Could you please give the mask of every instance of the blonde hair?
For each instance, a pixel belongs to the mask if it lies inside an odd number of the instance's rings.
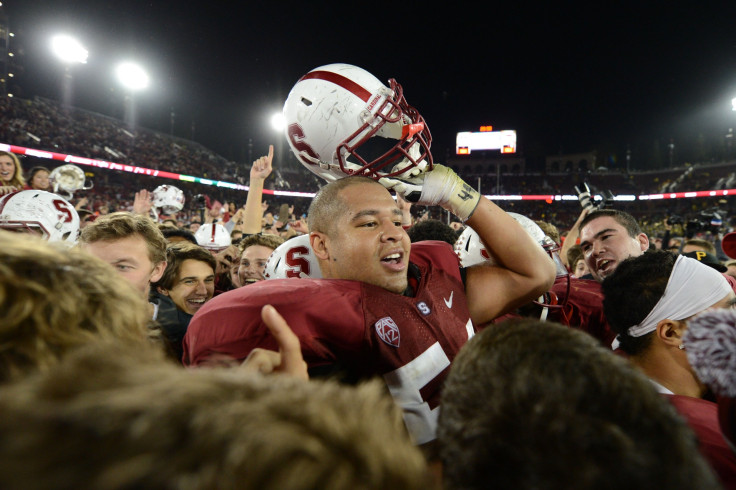
[[[23,189],[25,184],[25,180],[23,175],[23,171],[21,163],[18,157],[13,153],[4,151],[0,151],[0,156],[7,156],[11,158],[15,166],[15,170],[11,180],[7,182],[3,182],[3,185],[13,186],[19,190]]]
[[[152,264],[156,265],[166,260],[166,250],[168,243],[156,223],[149,217],[126,212],[117,212],[101,216],[80,231],[79,243],[91,244],[100,241],[113,241],[135,235],[141,236],[147,244],[149,258]]]
[[[114,489],[124,488],[251,489],[374,489],[395,488],[425,490],[429,488],[425,458],[407,435],[400,411],[379,381],[353,387],[329,381],[304,382],[284,376],[263,377],[234,368],[182,369],[143,352],[111,346],[91,346],[76,353],[54,372],[34,377],[0,391],[0,478],[8,488],[47,488],[52,487]]]
[[[251,235],[243,239],[238,246],[241,255],[250,246],[258,245],[266,247],[274,250],[283,243],[284,243],[285,239],[277,235],[272,235],[268,234],[264,235],[258,234]]]
[[[146,343],[149,309],[144,299],[126,282],[121,280],[108,264],[78,249],[70,249],[27,235],[0,231],[0,382],[34,370],[48,371],[71,350],[94,340],[111,339],[129,344]]]

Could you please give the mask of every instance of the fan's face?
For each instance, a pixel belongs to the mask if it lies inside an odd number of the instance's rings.
[[[139,235],[132,235],[121,239],[106,241],[98,241],[82,245],[84,249],[111,265],[117,272],[143,294],[147,296],[151,283],[160,279],[166,266],[166,262],[155,265],[151,262],[147,244],[144,238]]]
[[[33,178],[30,183],[32,189],[42,190],[46,190],[50,187],[49,176],[49,172],[44,171],[40,170],[35,173]]]
[[[0,180],[4,182],[10,182],[14,176],[16,171],[15,164],[13,160],[10,156],[6,155],[2,155],[0,158]]]

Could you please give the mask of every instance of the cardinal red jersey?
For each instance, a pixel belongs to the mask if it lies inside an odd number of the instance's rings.
[[[560,299],[567,297],[567,302],[563,308],[550,308],[547,320],[554,321],[582,330],[597,338],[604,345],[610,349],[616,335],[610,328],[603,312],[603,295],[600,283],[594,280],[582,279],[570,277],[570,291],[567,295],[567,279],[559,276],[550,290]]]
[[[689,425],[697,436],[701,452],[719,477],[725,489],[736,489],[736,454],[723,436],[718,419],[718,406],[714,403],[703,399],[678,395],[664,395],[687,421]]]
[[[412,245],[410,263],[419,273],[413,296],[392,293],[382,288],[356,281],[327,279],[278,279],[266,281],[224,293],[212,299],[194,315],[184,339],[184,364],[189,365],[205,364],[210,356],[226,355],[243,360],[256,347],[276,350],[278,346],[261,320],[260,310],[263,305],[272,304],[284,317],[300,340],[304,358],[310,368],[338,364],[357,377],[382,376],[394,398],[403,408],[405,422],[418,444],[434,439],[441,384],[456,353],[474,333],[467,305],[458,260],[451,246],[442,242],[423,242]]]
[[[596,281],[569,277],[569,292],[568,288],[568,276],[559,276],[549,291],[557,297],[557,303],[563,306],[547,308],[546,320],[560,323],[584,331],[598,339],[604,345],[610,349],[616,335],[610,328],[603,312],[603,295],[600,284]],[[508,319],[523,317],[532,317],[539,318],[542,310],[542,306],[530,304],[512,313],[506,314],[494,320],[493,323],[498,323]]]

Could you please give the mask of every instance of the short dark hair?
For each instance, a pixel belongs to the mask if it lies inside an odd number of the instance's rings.
[[[161,231],[163,235],[167,240],[172,237],[178,237],[183,239],[196,245],[198,244],[195,237],[193,233],[185,229],[179,228],[166,227],[162,227]]]
[[[637,257],[631,257],[621,262],[612,274],[605,279],[602,283],[604,313],[611,327],[618,335],[621,350],[630,355],[637,355],[647,350],[651,344],[654,332],[637,337],[630,336],[627,331],[631,327],[639,324],[652,310],[663,296],[677,256],[668,250],[651,250]]]
[[[339,195],[342,190],[353,185],[372,184],[383,186],[369,177],[361,176],[350,176],[329,183],[321,188],[316,194],[309,207],[308,214],[308,230],[329,234],[333,224],[338,216],[345,212],[345,205]]]
[[[617,209],[599,209],[591,212],[582,220],[579,226],[579,231],[582,233],[583,228],[589,223],[594,220],[601,217],[611,217],[622,226],[626,229],[630,237],[635,238],[642,233],[642,231],[638,223],[634,217],[628,213]]]
[[[714,475],[700,453],[693,433],[671,405],[655,389],[648,379],[625,359],[600,346],[594,338],[582,332],[554,323],[528,319],[518,319],[487,327],[469,340],[455,358],[444,386],[438,424],[438,441],[446,488],[481,489],[490,487],[507,488],[581,489],[586,488],[666,488],[670,489],[719,488]]]
[[[417,223],[410,227],[407,232],[412,243],[427,240],[437,240],[446,242],[452,245],[457,241],[458,235],[450,226],[439,220],[433,219],[429,219]]]

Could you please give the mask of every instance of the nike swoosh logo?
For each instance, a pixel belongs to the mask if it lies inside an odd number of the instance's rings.
[[[450,296],[449,299],[447,299],[443,298],[446,305],[450,310],[452,308],[454,291],[452,291]]]

